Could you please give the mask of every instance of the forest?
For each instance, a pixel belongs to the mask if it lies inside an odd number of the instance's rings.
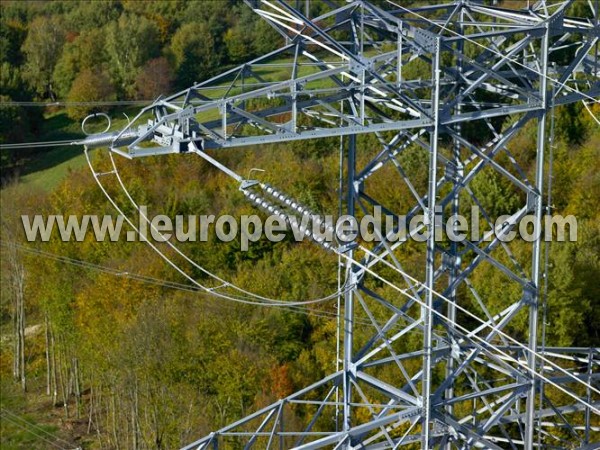
[[[303,307],[269,308],[225,301],[191,288],[143,242],[97,242],[89,235],[84,242],[26,242],[21,214],[115,214],[90,174],[80,148],[60,147],[1,149],[2,187],[1,191],[0,416],[1,448],[174,449],[313,383],[336,368],[336,301]],[[116,128],[159,95],[171,94],[281,46],[284,40],[242,2],[234,0],[204,1],[167,1],[101,0],[97,1],[3,1],[0,6],[0,144],[81,138],[80,121],[93,111],[111,114]],[[579,240],[550,246],[546,341],[551,346],[600,347],[600,128],[580,103],[556,108],[553,150],[553,212],[577,216]],[[324,297],[338,289],[338,258],[310,242],[295,243],[291,237],[275,244],[262,239],[241,253],[238,242],[221,243],[212,235],[207,243],[181,243],[181,249],[209,270],[253,293],[284,300]],[[195,155],[173,155],[118,163],[130,191],[155,214],[257,214],[224,174]],[[265,170],[262,178],[316,211],[330,214],[338,211],[339,138],[234,149],[221,155],[224,162],[244,174],[257,167]],[[489,212],[510,209],[519,196],[492,170],[485,179],[476,179],[472,186]],[[513,142],[515,157],[528,162],[527,171],[533,174],[536,127],[530,122]],[[505,284],[489,267],[473,277],[487,297],[501,303]],[[400,201],[383,181],[371,188],[385,204]],[[360,135],[358,149],[378,144],[372,135]],[[100,166],[108,164],[106,154],[99,149],[91,153]],[[408,169],[421,167],[422,161],[408,157],[403,161]],[[426,189],[427,174],[423,173],[417,189]],[[600,104],[594,104],[590,112],[600,117]],[[312,15],[317,15],[322,4],[314,1]],[[518,323],[510,332],[519,336]],[[408,252],[403,263],[412,263]]]

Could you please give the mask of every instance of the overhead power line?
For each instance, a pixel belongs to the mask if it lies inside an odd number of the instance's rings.
[[[194,294],[203,294],[209,297],[215,296],[196,286],[148,276],[114,267],[103,265],[42,250],[41,249],[12,242],[0,240],[0,245],[7,248],[14,248],[26,254],[33,255],[65,264],[100,273],[117,277],[123,279],[127,279],[171,290],[179,291]],[[271,304],[266,304],[250,303],[251,306],[269,307],[273,307],[297,314],[308,315],[330,320],[337,318],[337,313],[324,310],[311,308],[310,306],[295,306],[292,302],[279,305]],[[219,296],[220,299],[232,301],[231,306],[235,303],[247,303],[235,298],[230,298]],[[357,324],[369,327],[370,323],[364,320],[358,319]]]
[[[75,145],[75,142],[71,139],[72,140],[48,141],[28,142],[20,143],[0,144],[0,149],[22,149],[33,148],[56,147],[60,147],[64,146]]]
[[[0,107],[9,107],[13,106],[28,107],[58,107],[81,106],[110,106],[133,105],[144,105],[152,102],[155,100],[121,100],[119,101],[58,101],[54,102],[34,101],[16,101],[0,102]]]

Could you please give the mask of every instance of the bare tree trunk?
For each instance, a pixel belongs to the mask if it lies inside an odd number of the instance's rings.
[[[164,387],[160,386],[161,393],[157,398],[153,396],[151,408],[152,408],[152,424],[154,432],[155,438],[155,445],[158,450],[163,448],[162,442],[163,436],[161,418],[161,413],[159,410],[159,403],[164,396],[165,398]],[[166,416],[166,412],[162,413]],[[166,417],[163,418],[167,421]]]
[[[132,403],[131,420],[132,430],[133,450],[139,450],[139,429],[138,406],[138,381],[135,376],[132,396]]]
[[[13,296],[12,302],[13,308],[13,334],[14,338],[13,349],[13,376],[16,382],[19,378],[20,370],[20,340],[18,336],[19,322],[18,308],[18,304],[16,296]]]
[[[93,420],[94,404],[95,400],[94,396],[93,379],[91,379],[90,382],[90,394],[89,405],[87,434],[90,434],[92,428]]]
[[[77,357],[72,357],[72,364],[74,387],[74,393],[76,401],[76,418],[78,419],[80,418],[81,396],[80,386],[79,373],[79,362]]]
[[[69,389],[68,385],[69,381],[69,369],[67,365],[67,359],[65,345],[59,346],[62,350],[59,354],[60,385],[63,403],[63,406],[65,414],[65,418],[68,419],[69,417],[69,409],[68,405]]]
[[[47,312],[44,314],[45,334],[45,346],[46,372],[46,395],[51,396],[51,369],[50,346],[50,337],[49,324],[49,320]]]
[[[102,424],[101,417],[102,406],[103,398],[103,387],[101,383],[96,386],[92,376],[90,383],[90,395],[94,400],[94,405],[95,407],[90,410],[90,418],[92,422],[95,427],[98,438],[100,444],[100,448],[104,448],[104,439],[105,437],[101,431]],[[108,425],[108,420],[105,424]],[[108,410],[108,406],[106,409]]]
[[[50,345],[51,343],[50,349],[52,365],[53,394],[53,404],[56,405],[58,396],[58,379],[56,359],[56,351],[55,338],[54,333],[52,329],[50,329]]]
[[[19,280],[18,291],[18,310],[19,322],[18,335],[20,354],[19,352],[20,364],[19,379],[23,392],[26,392],[25,360],[25,318],[24,295],[23,289],[24,285],[24,272],[21,272],[21,276]]]
[[[112,403],[113,416],[112,414],[112,423],[114,442],[116,450],[120,449],[119,442],[117,431],[117,415],[116,398],[116,394],[113,390],[111,397]]]
[[[8,244],[7,258],[10,269],[10,279],[13,298],[13,330],[15,339],[14,346],[13,375],[15,380],[21,383],[22,390],[26,392],[25,360],[25,303],[24,299],[25,269],[19,257],[18,250],[13,240],[9,246]],[[7,230],[8,235],[12,233]]]

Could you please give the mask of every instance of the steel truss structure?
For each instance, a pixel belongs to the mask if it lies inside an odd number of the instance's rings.
[[[83,143],[90,147],[109,145],[112,151],[130,158],[173,153],[197,153],[236,179],[244,196],[266,211],[286,216],[289,212],[303,214],[325,227],[307,209],[270,185],[244,179],[218,161],[219,151],[228,148],[344,135],[345,193],[346,214],[359,218],[378,209],[393,216],[426,216],[419,226],[402,236],[403,225],[396,220],[374,245],[357,240],[348,245],[334,245],[306,230],[319,246],[339,254],[346,267],[348,289],[343,295],[343,353],[339,370],[303,390],[190,444],[186,449],[246,448],[349,449],[425,448],[466,449],[598,448],[600,444],[599,348],[546,348],[541,321],[545,272],[542,242],[505,241],[527,214],[541,220],[552,208],[544,192],[549,182],[547,157],[552,151],[553,108],[575,102],[598,102],[600,87],[598,1],[538,1],[519,11],[480,1],[462,0],[411,8],[390,2],[321,2],[319,16],[309,18],[289,2],[251,0],[246,3],[287,39],[284,47],[146,107],[121,133],[90,136]],[[471,205],[479,205],[478,219],[495,231],[477,240],[452,241],[435,239],[441,223],[454,214],[470,215]],[[521,204],[486,210],[473,185],[491,180],[510,187]],[[525,154],[512,147],[513,138],[529,126],[537,137],[535,151]],[[376,194],[383,183],[393,191],[394,204],[383,204]],[[502,292],[490,291],[481,279],[492,276],[505,287]],[[378,146],[360,146],[362,133],[375,135]],[[277,70],[280,80],[265,80],[265,72]],[[587,18],[568,15],[575,9]],[[455,222],[450,231],[461,231]],[[525,164],[536,168],[528,174]]]

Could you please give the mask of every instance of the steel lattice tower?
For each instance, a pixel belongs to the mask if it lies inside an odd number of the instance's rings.
[[[232,176],[248,199],[269,212],[307,212],[275,187],[242,178],[218,162],[219,149],[344,135],[345,205],[347,214],[358,217],[380,211],[409,219],[421,213],[427,218],[413,234],[430,233],[424,242],[393,238],[402,224],[396,222],[380,242],[370,245],[357,241],[341,247],[315,242],[341,255],[348,273],[343,302],[343,354],[340,369],[310,386],[189,445],[187,449],[248,448],[284,448],[387,449],[410,445],[422,448],[598,448],[600,400],[597,381],[600,350],[587,348],[549,348],[543,343],[540,324],[544,273],[543,244],[539,238],[526,246],[504,241],[523,217],[532,213],[540,222],[551,210],[546,197],[548,157],[552,144],[552,110],[557,106],[582,101],[598,101],[600,90],[598,43],[600,36],[598,1],[581,2],[588,18],[568,17],[574,1],[538,1],[521,10],[504,9],[483,1],[461,0],[410,9],[391,2],[323,2],[320,17],[309,17],[291,1],[246,2],[287,39],[285,47],[169,97],[161,98],[145,109],[120,133],[89,137],[84,143],[90,148],[109,144],[112,151],[130,158],[173,153],[196,153]],[[491,228],[500,214],[506,217],[490,239],[438,242],[434,237],[441,220],[458,213],[470,215],[470,205],[483,205],[471,184],[492,174],[516,192],[520,205],[493,212],[480,209],[479,218]],[[513,138],[527,126],[535,127],[536,149],[529,157],[536,171],[528,174],[510,146]],[[501,294],[487,292],[478,281],[481,273],[492,274],[506,287]],[[266,82],[260,75],[265,67],[286,68],[286,79]],[[382,204],[374,192],[382,183],[394,190],[395,204]],[[357,147],[357,136],[368,133],[375,135],[379,146]],[[527,323],[528,335],[515,334],[515,323]]]

